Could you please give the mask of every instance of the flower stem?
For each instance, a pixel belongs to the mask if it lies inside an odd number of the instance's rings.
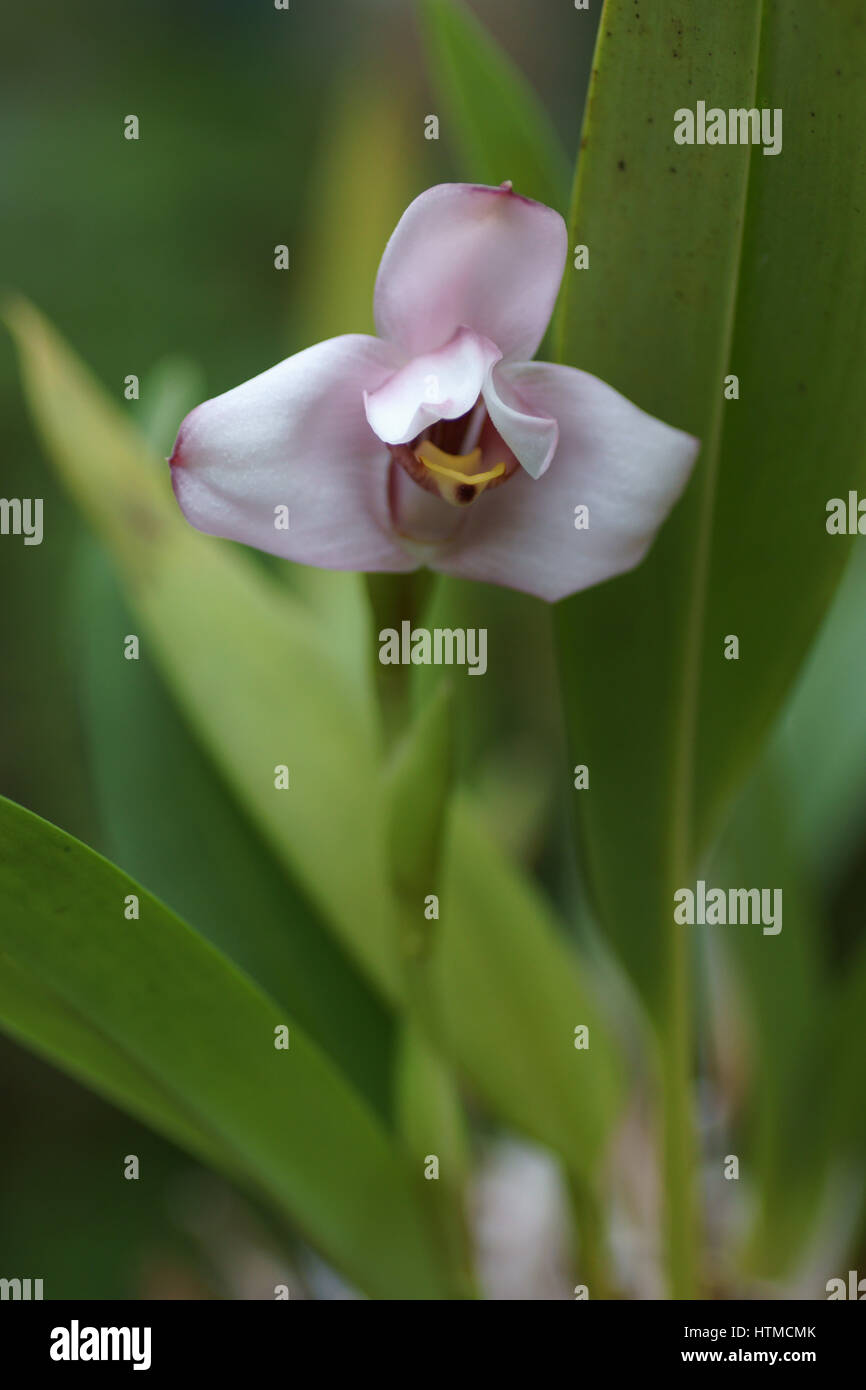
[[[376,663],[386,756],[387,833],[395,950],[405,991],[395,1073],[395,1118],[415,1171],[420,1203],[458,1299],[478,1298],[465,1200],[469,1169],[469,1139],[462,1102],[445,1036],[431,968],[436,946],[436,917],[428,918],[424,911],[426,897],[437,884],[453,776],[453,701],[447,679],[426,703],[413,710],[411,668]],[[435,578],[426,571],[366,577],[374,624],[378,631],[423,621]],[[440,1166],[435,1182],[422,1179],[418,1165],[435,1155]]]
[[[366,583],[376,634],[387,628],[399,629],[405,619],[414,625],[422,618],[432,593],[435,576],[425,568],[403,574],[366,574]],[[411,668],[400,665],[383,665],[377,660],[375,664],[375,674],[387,743],[392,744],[407,727],[411,713],[410,695],[411,681]]]
[[[577,1267],[579,1280],[586,1285],[591,1299],[595,1301],[608,1299],[613,1295],[608,1270],[605,1224],[603,1208],[598,1196],[583,1178],[570,1174],[568,1178],[568,1186],[577,1232]]]

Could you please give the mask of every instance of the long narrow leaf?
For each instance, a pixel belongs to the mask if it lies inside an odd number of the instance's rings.
[[[84,1040],[69,1014],[119,1049],[129,1065],[112,1070],[97,1057],[94,1079],[119,1097],[128,1089],[136,1111],[159,1123],[159,1089],[172,1097],[163,1128],[182,1142],[197,1130],[213,1136],[215,1159],[223,1149],[233,1156],[232,1176],[242,1173],[365,1290],[381,1298],[447,1296],[448,1288],[431,1247],[404,1162],[364,1104],[290,1018],[215,949],[116,868],[67,835],[6,800],[0,801],[0,954],[39,983],[43,998],[21,996],[26,1019],[18,1016],[18,994],[10,987],[4,993],[12,1030],[39,1042],[38,1011],[49,993],[62,1003],[62,1013],[48,1017],[43,1043],[52,1052],[71,1041],[76,1071],[88,1066]],[[139,919],[127,920],[123,905],[131,893],[140,899]],[[277,1029],[288,1026],[288,1047],[277,1047]],[[140,1094],[136,1090],[137,1071],[150,1079]]]
[[[646,998],[659,1009],[668,952],[660,935],[670,921],[673,889],[685,885],[726,801],[745,774],[805,654],[844,567],[849,541],[826,533],[826,502],[864,479],[864,285],[866,281],[866,161],[859,133],[866,115],[866,89],[857,77],[866,56],[866,32],[856,0],[818,8],[808,0],[731,0],[729,4],[642,5],[639,23],[628,0],[607,0],[590,95],[571,222],[572,241],[590,246],[591,271],[568,271],[559,320],[560,359],[603,376],[648,411],[701,437],[704,448],[692,484],[649,558],[635,573],[563,604],[559,616],[560,643],[574,758],[591,766],[592,788],[579,802],[588,861],[600,911]],[[676,144],[675,113],[702,100],[711,108],[782,110],[783,150],[774,156],[746,144]],[[739,660],[725,660],[725,641],[739,638]],[[739,378],[739,399],[725,399],[725,380]]]

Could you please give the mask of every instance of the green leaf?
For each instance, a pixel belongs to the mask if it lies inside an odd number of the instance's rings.
[[[314,621],[328,633],[330,646],[334,654],[338,655],[357,704],[370,728],[380,733],[380,713],[374,699],[376,652],[363,576],[352,572],[325,570],[301,565],[277,562],[276,576],[311,610]]]
[[[829,1158],[852,1146],[859,1123],[863,1077],[862,1048],[856,1046],[866,978],[861,951],[838,979],[830,967],[828,944],[832,936],[826,901],[863,825],[866,808],[866,742],[861,693],[866,676],[866,654],[860,639],[866,594],[866,551],[855,546],[830,610],[758,766],[738,800],[714,861],[717,881],[782,885],[785,909],[783,934],[769,942],[755,934],[728,933],[725,942],[738,967],[752,1045],[750,1119],[747,1135],[736,1142],[745,1145],[746,1177],[754,1183],[758,1200],[747,1255],[754,1270],[771,1278],[790,1264],[810,1232],[824,1188]]]
[[[591,271],[568,270],[557,324],[560,360],[596,373],[653,414],[700,437],[704,447],[690,487],[648,559],[637,571],[561,605],[558,626],[573,754],[591,768],[592,790],[578,796],[584,844],[597,905],[632,975],[657,1013],[666,1011],[663,981],[670,978],[672,891],[687,882],[730,797],[747,772],[816,632],[847,559],[848,541],[825,533],[825,503],[864,479],[862,378],[866,328],[860,286],[866,269],[866,165],[860,132],[866,115],[866,90],[859,78],[866,52],[860,4],[844,0],[829,9],[801,0],[787,4],[734,0],[725,5],[642,6],[638,23],[631,0],[609,0],[602,25],[571,215],[572,242],[590,246]],[[674,112],[701,99],[728,108],[782,108],[783,153],[766,157],[758,147],[674,144]],[[740,399],[724,400],[723,383],[729,373],[739,376]],[[739,636],[739,661],[722,657],[727,634]]]
[[[431,966],[438,1008],[448,1044],[488,1100],[509,1123],[558,1151],[571,1171],[593,1181],[620,1104],[622,1075],[606,1024],[592,998],[591,983],[560,936],[555,919],[540,894],[501,851],[482,826],[476,806],[464,796],[459,796],[450,816],[443,871],[442,909]],[[589,1027],[590,1045],[586,1051],[575,1048],[575,1029],[583,1023]]]
[[[847,965],[843,978],[839,981],[837,1001],[829,1031],[827,1054],[829,1064],[825,1078],[829,1075],[832,1098],[831,1121],[832,1133],[839,1143],[840,1149],[854,1157],[861,1166],[866,1150],[866,1107],[862,1104],[866,1085],[866,1053],[862,1045],[863,1020],[866,1015],[866,942],[861,941]]]
[[[225,1185],[195,1169],[188,1154],[86,1089],[72,1084],[55,1070],[0,1037],[5,1114],[14,1117],[14,1142],[5,1142],[0,1151],[0,1222],[3,1232],[3,1263],[7,1270],[39,1270],[46,1299],[137,1299],[155,1296],[161,1283],[163,1297],[236,1297],[231,1265],[211,1261],[187,1225],[189,1206],[177,1200],[179,1191],[226,1193]],[[0,1016],[6,1009],[6,990],[23,991],[29,977],[0,966]],[[132,1189],[120,1177],[123,1155],[135,1153],[147,1177]],[[59,1155],[62,1159],[63,1182],[57,1183]],[[266,1285],[260,1293],[265,1298],[272,1292]]]
[[[382,1114],[388,1114],[394,1025],[379,1000],[350,963],[307,898],[284,872],[260,839],[171,702],[146,649],[134,663],[123,659],[124,637],[136,629],[107,561],[91,541],[82,552],[77,601],[81,638],[82,705],[90,739],[90,763],[105,836],[102,846],[109,858],[169,904],[291,1012],[299,1024]]]
[[[412,93],[412,86],[382,82],[379,62],[367,63],[342,77],[337,103],[328,120],[314,166],[312,186],[304,201],[306,251],[302,282],[292,295],[293,322],[301,336],[291,349],[345,333],[373,333],[373,291],[379,263],[391,233],[417,190],[413,171],[415,152],[411,121],[404,104]]]
[[[452,1079],[442,1064],[441,1057],[431,1048],[427,1034],[408,1024],[399,1043],[396,1073],[396,1088],[401,1128],[412,1162],[420,1175],[428,1155],[435,1155],[439,1161],[439,1183],[447,1194],[445,1202],[438,1203],[442,1211],[449,1203],[465,1203],[464,1187],[470,1176],[469,1142],[464,1118]]]
[[[778,935],[765,935],[760,925],[732,925],[722,928],[724,953],[735,962],[742,1006],[727,1010],[719,1022],[728,1043],[743,1014],[745,1026],[734,1045],[747,1041],[749,1086],[746,1122],[735,1142],[741,1161],[740,1176],[754,1195],[754,1215],[745,1254],[749,1268],[764,1278],[778,1277],[791,1266],[812,1231],[827,1176],[832,1137],[828,1122],[829,1089],[826,1078],[836,1070],[828,1046],[832,993],[825,951],[826,926],[804,861],[790,832],[790,792],[769,767],[761,767],[737,801],[734,815],[707,872],[708,885],[731,884],[782,890],[782,926]],[[707,932],[713,928],[695,927],[686,930]]]
[[[418,1027],[410,1017],[399,1040],[395,1073],[395,1106],[400,1131],[408,1157],[417,1177],[420,1194],[432,1230],[454,1284],[467,1297],[474,1296],[473,1253],[467,1218],[467,1186],[470,1176],[470,1151],[465,1119],[454,1077],[424,1024]],[[437,1162],[436,1177],[428,1176],[431,1159]]]
[[[0,952],[0,1026],[15,1039],[176,1142],[205,1163],[238,1180],[243,1180],[243,1167],[234,1151],[188,1112],[169,1087],[165,1086],[125,1050],[120,1040],[109,1037],[57,991],[4,951]],[[0,922],[6,906],[0,903]]]
[[[468,1136],[451,1058],[447,1056],[432,975],[432,959],[438,947],[438,916],[428,917],[429,896],[438,886],[442,850],[454,770],[454,716],[453,681],[440,675],[438,687],[411,723],[396,747],[387,770],[388,841],[398,929],[397,947],[405,979],[406,1014],[395,1071],[395,1107],[401,1131],[419,1174],[434,1157],[438,1164],[437,1179],[426,1182],[425,1200],[449,1264],[470,1294],[473,1286],[471,1241],[466,1220],[466,1185],[469,1178]]]
[[[446,1061],[458,1062],[495,1113],[510,1124],[559,1152],[570,1171],[592,1185],[620,1103],[620,1069],[607,1022],[591,1001],[592,983],[569,947],[549,906],[486,824],[476,797],[449,793],[454,750],[455,680],[441,681],[433,691],[426,679],[414,691],[418,711],[391,770],[392,840],[398,865],[398,896],[405,921],[417,925],[417,935],[406,934],[418,949],[408,958],[409,998]],[[428,1083],[425,1107],[414,1100],[414,1134],[429,1128],[438,1115],[444,1134],[442,1146],[459,1169],[453,1136],[459,1129],[454,1101],[424,1055],[412,1055],[415,1084]],[[439,920],[426,921],[423,911],[426,894],[439,895]],[[457,621],[455,610],[429,609],[424,622]],[[590,1028],[590,1049],[575,1049],[575,1028],[582,1023]]]
[[[392,880],[398,900],[406,917],[416,919],[421,916],[425,898],[431,891],[439,863],[444,828],[452,787],[454,756],[454,710],[453,683],[442,679],[434,693],[415,719],[396,750],[388,771],[388,838]]]
[[[796,854],[818,884],[832,883],[853,852],[866,822],[866,720],[863,716],[863,691],[866,686],[866,646],[862,639],[863,615],[866,610],[866,548],[856,545],[828,615],[767,750],[765,761],[786,786],[786,815]]]
[[[449,1294],[426,1232],[405,1164],[369,1110],[285,1012],[206,941],[112,865],[75,840],[12,803],[0,799],[0,958],[14,967],[0,995],[8,1028],[63,1059],[68,1046],[74,1071],[87,1076],[92,1052],[95,1083],[179,1140],[243,1178],[292,1219],[321,1251],[372,1296],[434,1298]],[[140,897],[140,920],[126,921],[123,902],[130,892]],[[275,1029],[290,1026],[290,1048],[275,1048]],[[22,975],[30,977],[33,987],[19,990]],[[160,1090],[171,1102],[161,1111]]]
[[[568,197],[569,161],[545,110],[524,77],[468,8],[457,0],[421,0],[423,28],[436,86],[453,125],[454,138],[460,151],[464,179],[494,186],[511,179],[516,191],[565,212]]]
[[[184,357],[174,356],[162,359],[142,378],[140,400],[131,410],[138,428],[153,450],[164,458],[169,456],[176,436],[178,423],[205,395],[204,373],[197,364]]]
[[[384,846],[384,804],[378,792],[379,743],[370,700],[358,699],[357,677],[346,670],[327,630],[280,580],[264,574],[245,553],[197,533],[186,523],[171,494],[167,468],[160,468],[136,433],[40,315],[21,300],[6,311],[19,350],[30,403],[49,450],[70,491],[110,548],[142,627],[142,641],[203,744],[266,839],[350,951],[386,995],[398,992]],[[275,787],[275,768],[289,767],[289,790]]]

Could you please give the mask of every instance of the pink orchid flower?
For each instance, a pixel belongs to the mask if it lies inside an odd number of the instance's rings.
[[[183,422],[170,461],[176,497],[187,519],[201,531],[242,542],[305,565],[367,571],[408,571],[424,565],[445,573],[505,585],[554,601],[638,565],[685,485],[698,450],[698,441],[642,412],[604,382],[571,367],[531,361],[550,320],[569,246],[560,214],[511,190],[460,184],[435,186],[419,196],[403,215],[385,250],[375,286],[376,337],[350,334],[314,345],[192,411]]]

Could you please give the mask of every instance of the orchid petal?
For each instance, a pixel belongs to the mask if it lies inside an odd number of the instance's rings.
[[[491,369],[483,393],[488,413],[496,429],[525,470],[534,478],[539,478],[548,468],[556,450],[560,431],[555,419],[533,413],[519,392],[520,367],[506,366]],[[517,388],[513,384],[516,378]]]
[[[417,564],[399,544],[391,528],[387,490],[390,461],[387,450],[370,429],[364,415],[363,391],[378,389],[399,363],[392,349],[372,338],[349,334],[311,347],[192,411],[183,421],[170,462],[176,497],[187,519],[199,530],[243,543],[294,561],[333,569],[410,570]]]
[[[602,381],[573,368],[530,362],[510,371],[509,384],[535,415],[558,420],[560,441],[548,472],[536,480],[521,470],[500,488],[485,495],[472,507],[455,543],[435,559],[437,570],[519,589],[552,602],[635,567],[644,558],[657,531],[684,488],[699,449],[699,441],[647,415]],[[588,507],[588,529],[575,529],[576,507]]]
[[[500,356],[495,344],[462,327],[445,346],[434,352],[418,356],[392,376],[374,392],[364,394],[366,413],[371,429],[386,443],[395,445],[409,443],[427,427],[441,419],[456,419],[468,412],[478,399],[490,367]]]
[[[436,349],[448,342],[462,325],[494,342],[507,360],[524,360],[534,356],[551,316],[565,264],[568,241],[567,230],[561,215],[544,205],[515,195],[507,184],[500,188],[446,183],[423,192],[406,210],[387,246],[379,269],[375,294],[376,331],[413,357]]]

